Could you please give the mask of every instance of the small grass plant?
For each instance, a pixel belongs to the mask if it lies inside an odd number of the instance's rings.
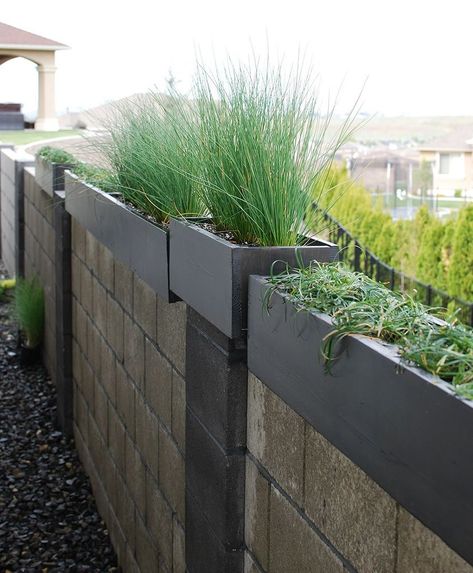
[[[27,348],[33,349],[39,346],[42,341],[44,324],[44,293],[38,279],[35,277],[31,279],[17,279],[15,289],[15,314],[19,324],[20,329],[24,336]]]
[[[324,338],[322,352],[328,372],[337,356],[336,344],[352,333],[376,338],[398,345],[400,356],[407,362],[414,364],[452,384],[458,393],[473,400],[473,329],[457,322],[454,317],[446,317],[441,309],[429,309],[406,294],[394,292],[363,274],[350,271],[339,263],[323,264],[313,262],[309,267],[290,270],[268,278],[272,286],[268,293],[266,305],[270,304],[270,296],[276,289],[282,291],[301,309],[325,313],[332,318],[333,330]]]
[[[37,155],[48,161],[52,163],[65,164],[73,165],[77,162],[74,156],[68,152],[62,149],[49,146],[44,146],[38,151]]]

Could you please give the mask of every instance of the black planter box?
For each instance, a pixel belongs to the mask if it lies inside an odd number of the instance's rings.
[[[35,177],[39,185],[49,196],[53,197],[55,191],[63,191],[65,187],[65,177],[64,175],[66,170],[71,168],[71,164],[65,164],[53,163],[38,155],[35,156]]]
[[[401,365],[395,347],[365,337],[351,336],[344,340],[342,356],[334,362],[331,376],[325,374],[320,352],[323,337],[332,330],[330,318],[325,315],[298,310],[288,299],[276,292],[272,297],[268,314],[263,301],[268,285],[261,277],[250,277],[249,307],[248,368],[273,391],[381,486],[387,492],[469,562],[473,564],[473,491],[471,487],[473,472],[473,403],[457,397],[447,383],[417,368]]]
[[[81,181],[73,174],[66,172],[65,180],[66,194],[65,205],[68,212],[100,242],[110,250],[116,259],[125,264],[150,286],[164,301],[169,302],[176,300],[169,291],[168,252],[168,233],[160,227],[134,212],[110,194],[104,192]]]
[[[251,274],[268,275],[274,262],[279,261],[287,262],[291,266],[297,266],[300,259],[305,264],[314,259],[323,262],[332,261],[337,258],[338,246],[317,240],[313,246],[295,247],[252,247],[236,245],[188,221],[172,219],[170,226],[170,243],[171,247],[170,268],[170,289],[229,338],[239,338],[247,323],[247,309],[248,279]],[[285,265],[281,263],[274,267],[281,268]]]

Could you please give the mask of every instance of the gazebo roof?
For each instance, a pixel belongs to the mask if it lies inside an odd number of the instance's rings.
[[[4,23],[0,22],[0,49],[8,49],[43,50],[58,50],[68,48],[68,46],[12,26]]]

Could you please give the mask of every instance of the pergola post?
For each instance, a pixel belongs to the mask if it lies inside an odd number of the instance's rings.
[[[38,65],[38,113],[35,125],[36,130],[53,131],[59,130],[59,123],[55,111],[55,75],[56,67],[52,65]]]

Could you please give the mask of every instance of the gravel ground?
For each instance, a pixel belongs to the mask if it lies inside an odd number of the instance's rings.
[[[24,368],[20,367],[15,352],[15,327],[11,318],[11,306],[3,298],[0,302],[0,572],[50,573],[57,572],[118,572],[115,555],[105,526],[97,512],[89,481],[82,468],[72,442],[54,427],[55,405],[54,387],[42,366]]]

